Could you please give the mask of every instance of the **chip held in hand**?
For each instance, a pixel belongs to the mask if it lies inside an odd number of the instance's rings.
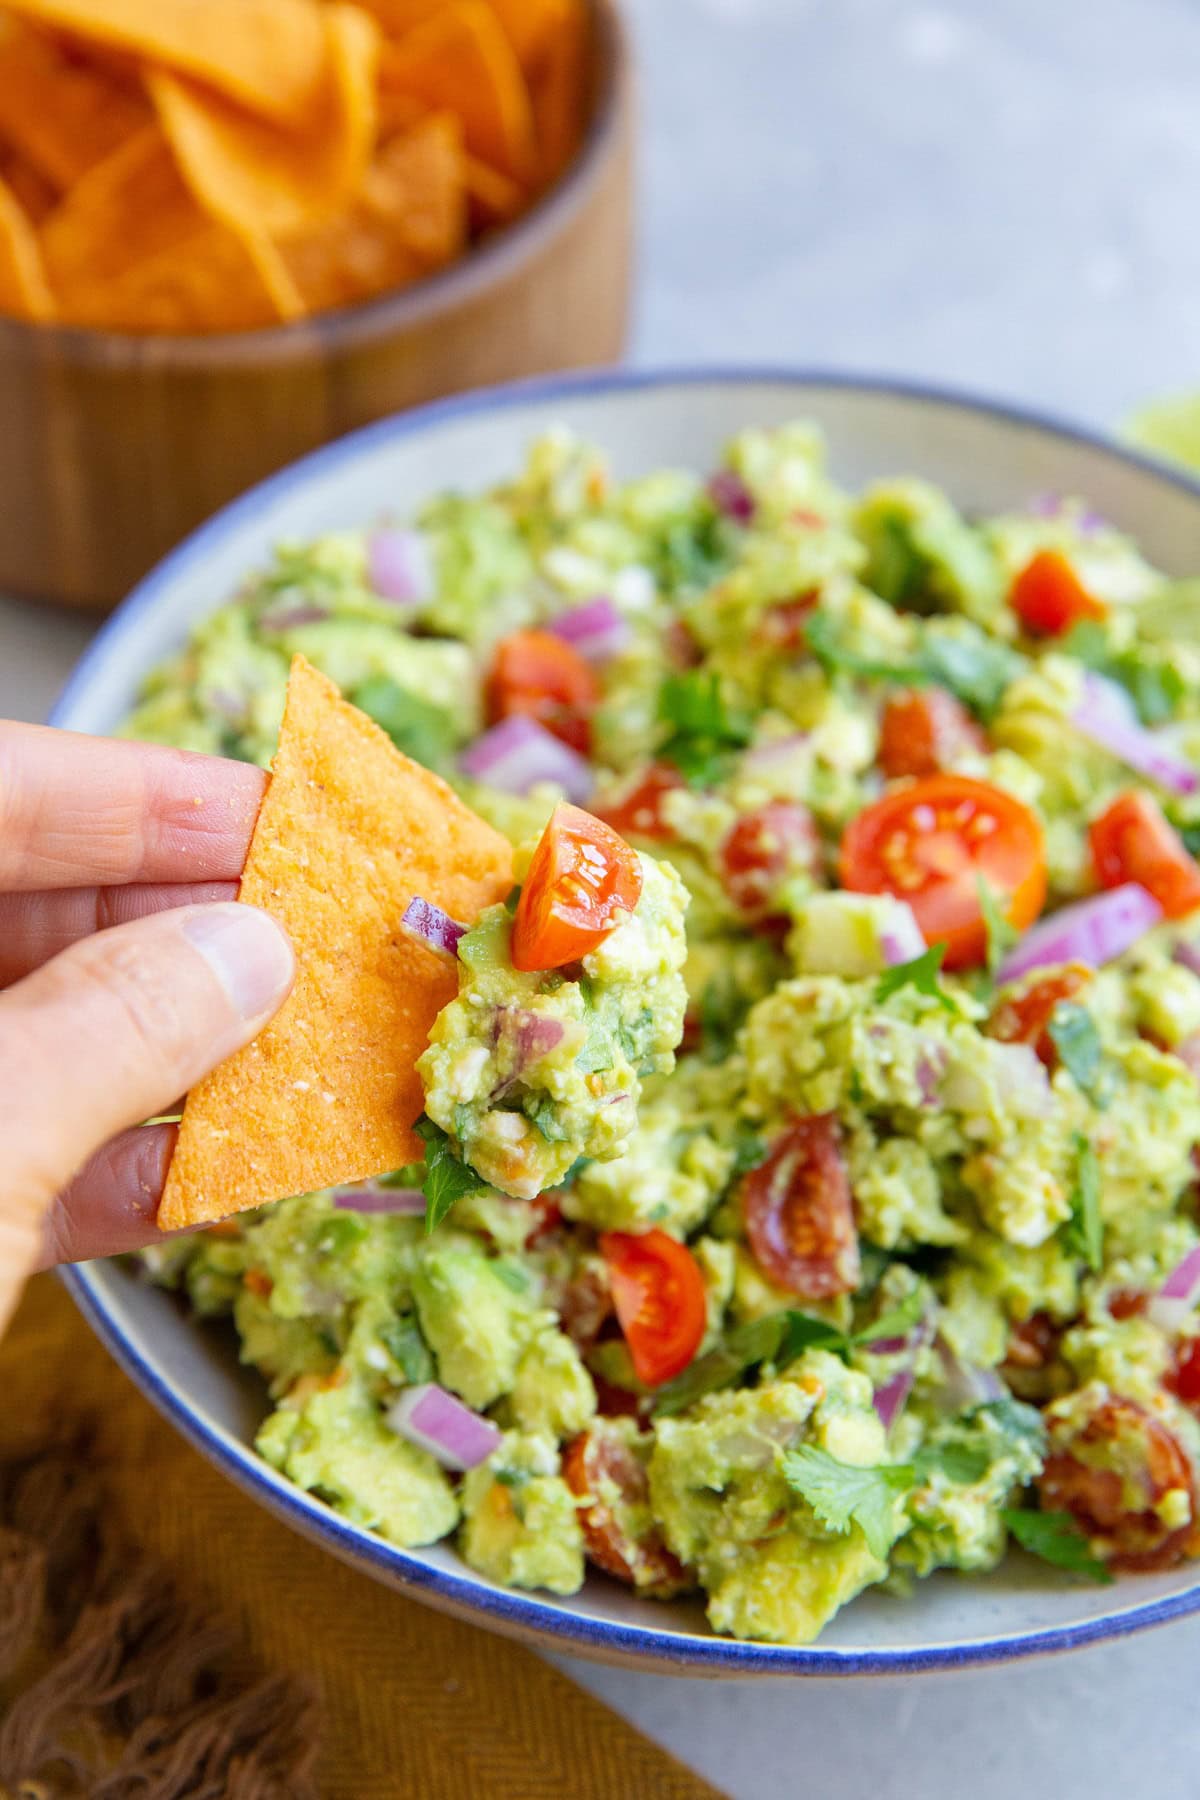
[[[399,926],[414,895],[429,900],[457,919],[470,921],[512,887],[512,851],[507,841],[465,806],[443,780],[401,754],[381,730],[300,656],[293,661],[279,743],[238,895],[272,914],[289,933],[298,961],[295,987],[281,1011],[254,1041],[218,1067],[189,1094],[158,1218],[164,1231],[200,1224],[274,1200],[366,1178],[420,1159],[424,1146],[411,1127],[423,1110],[423,1089],[415,1067],[436,1017],[458,991],[455,969]]]

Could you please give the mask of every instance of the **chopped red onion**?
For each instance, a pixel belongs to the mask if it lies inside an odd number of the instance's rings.
[[[217,687],[204,690],[203,701],[206,706],[231,723],[240,723],[245,720],[248,704],[247,697],[229,688]]]
[[[907,1338],[879,1340],[869,1345],[869,1349],[875,1354],[890,1354],[903,1350],[907,1351],[905,1362],[885,1383],[875,1389],[873,1398],[876,1411],[885,1430],[889,1431],[907,1402],[915,1380],[917,1360],[920,1352],[933,1337],[932,1321],[926,1315]]]
[[[333,1198],[334,1206],[341,1210],[374,1215],[420,1216],[425,1213],[426,1197],[421,1189],[407,1188],[391,1188],[365,1183],[360,1186],[335,1190]]]
[[[331,616],[329,608],[318,603],[285,596],[269,605],[258,618],[257,625],[260,632],[275,634],[312,624],[324,622]]]
[[[955,1060],[940,1083],[938,1092],[941,1103],[952,1110],[970,1113],[989,1108],[993,1086],[1002,1102],[1018,1116],[1033,1118],[1045,1117],[1054,1103],[1047,1072],[1031,1045],[984,1039],[974,1047],[971,1061]]]
[[[510,1091],[530,1067],[557,1048],[566,1033],[563,1021],[522,1008],[505,1006],[497,1008],[492,1020],[490,1034],[493,1047],[503,1043],[511,1050],[512,1066],[510,1073],[491,1091],[490,1099],[495,1100]]]
[[[456,921],[434,904],[415,896],[409,903],[400,921],[400,927],[410,936],[449,960],[456,960],[459,942],[469,927]]]
[[[385,1419],[392,1430],[431,1455],[445,1468],[456,1471],[465,1471],[486,1460],[501,1442],[502,1434],[498,1427],[466,1406],[463,1402],[437,1384],[429,1383],[406,1388],[388,1411]]]
[[[1104,677],[1089,673],[1084,678],[1084,697],[1071,714],[1071,721],[1079,731],[1130,767],[1173,794],[1186,795],[1195,792],[1200,785],[1200,773],[1158,734],[1141,725],[1124,690]]]
[[[943,1044],[931,1044],[919,1050],[915,1068],[915,1076],[922,1098],[922,1106],[937,1105],[941,1083],[948,1065],[948,1055]]]
[[[889,966],[896,966],[913,960],[923,954],[926,948],[925,940],[909,904],[897,900],[889,911],[889,924],[880,934],[879,944],[885,961]]]
[[[1185,1255],[1165,1279],[1146,1307],[1146,1316],[1161,1329],[1173,1335],[1178,1332],[1194,1310],[1200,1295],[1200,1246],[1196,1246]]]
[[[712,503],[721,513],[739,523],[747,524],[753,519],[756,508],[754,498],[743,479],[734,470],[722,469],[717,471],[708,479],[707,492]]]
[[[1067,504],[1062,495],[1052,492],[1044,492],[1032,496],[1026,504],[1026,512],[1034,517],[1057,518],[1067,511]],[[1082,535],[1090,535],[1106,527],[1107,521],[1092,509],[1086,508],[1076,515],[1075,522]]]
[[[543,782],[559,786],[571,801],[583,804],[591,795],[595,780],[589,763],[532,719],[522,715],[513,715],[487,731],[463,752],[458,760],[463,772],[499,790],[524,795]]]
[[[1129,883],[1058,910],[1034,925],[1004,960],[996,974],[1000,984],[1009,982],[1035,968],[1079,961],[1096,968],[1123,954],[1162,918],[1162,908],[1154,897],[1137,883]]]
[[[367,545],[368,580],[373,591],[381,598],[402,605],[415,605],[430,598],[435,586],[432,563],[428,543],[421,533],[410,529],[380,528],[371,533]]]
[[[789,760],[809,742],[810,733],[798,732],[767,741],[748,750],[742,758],[742,767],[746,770],[766,768],[780,762]]]
[[[608,596],[600,595],[577,607],[561,614],[549,622],[548,630],[575,648],[588,661],[603,663],[619,653],[626,645],[630,632],[629,624]]]
[[[939,1336],[935,1345],[941,1368],[940,1395],[952,1412],[1006,1398],[1008,1391],[1002,1379],[994,1370],[962,1361],[943,1338]]]
[[[1200,943],[1194,941],[1182,940],[1177,942],[1172,952],[1172,960],[1200,978]]]

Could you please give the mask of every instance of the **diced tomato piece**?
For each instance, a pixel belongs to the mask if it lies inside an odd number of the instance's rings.
[[[1114,888],[1135,881],[1148,890],[1171,919],[1181,917],[1200,906],[1200,865],[1190,854],[1152,796],[1138,789],[1122,793],[1089,827],[1089,840],[1097,875],[1103,888]]]
[[[1179,1348],[1175,1367],[1167,1382],[1171,1390],[1187,1405],[1194,1408],[1200,1405],[1200,1338],[1192,1338]]]
[[[808,808],[796,802],[774,801],[741,816],[729,831],[718,850],[717,861],[723,884],[731,900],[748,919],[763,919],[771,914],[781,886],[791,875],[817,873],[824,855],[818,828]]]
[[[819,590],[814,589],[790,599],[773,604],[764,612],[759,629],[759,635],[762,641],[785,651],[801,649],[805,644],[805,625],[819,598]]]
[[[533,854],[514,917],[510,950],[513,968],[525,972],[559,968],[576,961],[600,945],[626,914],[633,913],[642,890],[642,867],[636,852],[608,825],[576,807],[561,803],[555,810]]]
[[[273,1280],[266,1272],[256,1267],[250,1267],[243,1273],[243,1281],[245,1286],[253,1295],[263,1300],[268,1300],[273,1291]]]
[[[645,1465],[621,1431],[597,1422],[568,1445],[563,1458],[563,1477],[572,1492],[583,1501],[578,1513],[589,1560],[614,1578],[636,1587],[640,1591],[664,1595],[678,1592],[695,1585],[682,1564],[667,1547],[658,1528],[648,1517],[649,1486]],[[618,1508],[644,1509],[648,1524],[636,1536],[622,1523]]]
[[[564,1286],[557,1307],[563,1329],[579,1349],[587,1351],[596,1343],[605,1325],[613,1316],[613,1298],[606,1266],[597,1258],[584,1263]]]
[[[657,1387],[681,1372],[693,1359],[705,1334],[707,1314],[706,1293],[699,1265],[686,1246],[657,1228],[641,1235],[613,1232],[602,1234],[598,1244],[608,1266],[616,1313],[639,1380],[649,1387]]]
[[[1047,892],[1043,830],[1037,815],[1007,791],[964,776],[932,775],[890,791],[859,814],[846,829],[839,854],[842,885],[859,893],[891,893],[910,904],[927,944],[945,943],[945,967],[959,970],[984,961],[988,936],[980,900],[980,880],[987,884],[1007,920],[1020,930],[1035,921]]]
[[[1114,1320],[1122,1321],[1141,1316],[1145,1311],[1149,1298],[1145,1291],[1133,1289],[1120,1289],[1113,1292],[1108,1296],[1107,1305],[1110,1315]]]
[[[1027,1319],[1010,1325],[1005,1360],[1000,1369],[1007,1386],[1021,1399],[1034,1403],[1043,1403],[1052,1396],[1054,1385],[1054,1370],[1062,1329],[1045,1312],[1036,1312]]]
[[[1034,635],[1061,635],[1081,620],[1105,618],[1108,606],[1086,589],[1067,557],[1059,550],[1043,549],[1035,554],[1014,580],[1010,592],[1010,603],[1027,630]]]
[[[524,630],[503,639],[497,647],[485,687],[485,703],[491,724],[513,715],[525,715],[535,719],[560,740],[585,756],[591,748],[591,716],[600,701],[600,687],[594,671],[574,647],[549,631]]]
[[[890,696],[881,717],[878,759],[883,772],[891,779],[931,775],[951,765],[963,753],[987,749],[985,734],[962,703],[946,689],[933,686],[923,689],[907,689]]]
[[[662,819],[662,805],[666,795],[683,787],[683,779],[675,768],[665,763],[651,763],[637,785],[624,796],[602,808],[599,815],[615,830],[624,836],[633,836],[656,840],[666,840],[672,835]]]
[[[1050,1450],[1038,1486],[1044,1509],[1069,1511],[1088,1537],[1099,1540],[1104,1560],[1116,1568],[1139,1570],[1165,1569],[1193,1550],[1196,1526],[1195,1476],[1188,1456],[1170,1428],[1133,1400],[1103,1391],[1081,1426],[1050,1420]],[[1189,1498],[1189,1518],[1179,1528],[1165,1525],[1157,1510],[1166,1493],[1181,1489]]]
[[[1058,1064],[1058,1052],[1048,1028],[1056,1008],[1065,1001],[1072,1001],[1091,982],[1093,971],[1084,963],[1071,963],[1035,980],[1020,991],[999,1001],[988,1020],[986,1028],[988,1035],[1005,1042],[1030,1044],[1047,1068],[1053,1070]]]
[[[666,659],[674,669],[684,673],[698,666],[703,660],[703,651],[687,623],[678,616],[669,621],[664,631],[663,646]]]
[[[775,1141],[764,1161],[746,1174],[741,1185],[741,1203],[750,1250],[768,1279],[784,1290],[814,1301],[852,1291],[860,1282],[861,1268],[852,1197],[835,1114],[809,1115],[794,1120]]]

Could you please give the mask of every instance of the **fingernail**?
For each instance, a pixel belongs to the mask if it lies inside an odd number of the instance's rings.
[[[272,1013],[279,1006],[294,977],[294,958],[291,946],[282,929],[262,910],[234,902],[209,906],[193,914],[183,923],[182,932],[208,963],[234,1007],[246,1023]]]

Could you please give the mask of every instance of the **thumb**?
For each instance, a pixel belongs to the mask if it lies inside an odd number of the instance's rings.
[[[85,938],[0,995],[0,1134],[6,1168],[0,1187],[0,1329],[22,1278],[39,1258],[43,1218],[57,1192],[91,1153],[116,1133],[161,1110],[259,1031],[280,1007],[294,979],[294,960],[288,938],[266,913],[229,902],[164,912]]]

